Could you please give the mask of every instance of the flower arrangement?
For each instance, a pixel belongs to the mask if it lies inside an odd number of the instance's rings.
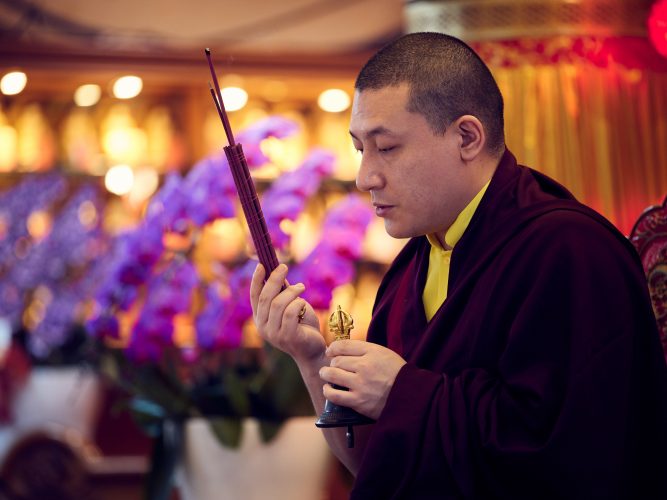
[[[25,346],[33,364],[52,365],[71,365],[85,360],[86,336],[80,326],[83,320],[86,301],[94,289],[96,276],[93,271],[103,258],[108,239],[102,228],[101,219],[104,201],[96,182],[69,177],[57,172],[45,174],[28,174],[19,183],[0,194],[0,318]]]
[[[252,313],[249,301],[249,287],[256,260],[245,255],[228,262],[206,262],[207,273],[196,258],[202,232],[216,220],[237,217],[237,196],[226,158],[220,153],[198,162],[184,178],[172,173],[147,206],[145,217],[136,228],[118,237],[106,262],[94,312],[86,326],[91,335],[104,346],[100,368],[131,395],[131,411],[146,430],[158,437],[149,490],[155,499],[168,495],[168,482],[180,451],[183,420],[192,417],[206,417],[216,437],[226,446],[238,446],[241,438],[242,418],[257,417],[262,437],[266,442],[276,435],[283,421],[292,416],[313,414],[311,404],[295,364],[288,356],[268,346],[248,349],[245,343]],[[355,279],[355,262],[361,255],[361,243],[373,214],[369,205],[355,195],[348,195],[329,209],[323,223],[323,237],[305,259],[292,263],[288,250],[290,236],[285,230],[285,221],[295,221],[333,168],[334,156],[325,150],[313,149],[297,169],[281,175],[264,193],[262,204],[270,234],[281,261],[290,263],[290,282],[304,282],[307,288],[304,297],[317,309],[328,310],[334,288]],[[296,131],[295,123],[279,117],[266,118],[239,134],[251,170],[268,161],[258,144],[268,137],[282,138]]]

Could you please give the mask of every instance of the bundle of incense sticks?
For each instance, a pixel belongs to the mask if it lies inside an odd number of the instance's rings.
[[[279,265],[275,250],[272,244],[255,186],[250,174],[246,159],[241,144],[236,145],[226,112],[217,77],[212,63],[210,50],[206,48],[205,52],[208,62],[215,89],[209,85],[211,94],[215,103],[216,108],[222,122],[229,145],[223,148],[229,164],[242,207],[260,263],[264,266],[267,276]]]

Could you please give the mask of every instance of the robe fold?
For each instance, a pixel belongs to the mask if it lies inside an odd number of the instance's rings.
[[[413,238],[396,258],[380,285],[367,340],[390,347],[408,362],[401,369],[367,444],[351,499],[457,499],[461,498],[544,499],[667,499],[667,372],[641,264],[631,244],[604,218],[576,201],[565,188],[534,170],[517,165],[513,156],[506,151],[474,216],[452,254],[447,300],[428,323],[421,298],[428,266],[429,244],[425,237]]]

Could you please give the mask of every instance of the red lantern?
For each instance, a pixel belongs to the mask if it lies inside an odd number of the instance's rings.
[[[657,0],[652,7],[648,19],[648,25],[649,37],[656,50],[662,55],[667,57],[667,0]]]

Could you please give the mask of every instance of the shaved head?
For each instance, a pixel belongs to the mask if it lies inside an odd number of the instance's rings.
[[[454,120],[464,115],[476,116],[483,125],[486,135],[486,150],[494,156],[500,155],[504,149],[504,131],[503,100],[497,85],[488,67],[470,47],[459,39],[440,33],[415,33],[406,35],[384,47],[369,60],[358,75],[355,85],[356,91],[374,90],[406,83],[411,87],[407,110],[423,114],[435,134],[441,134]]]

